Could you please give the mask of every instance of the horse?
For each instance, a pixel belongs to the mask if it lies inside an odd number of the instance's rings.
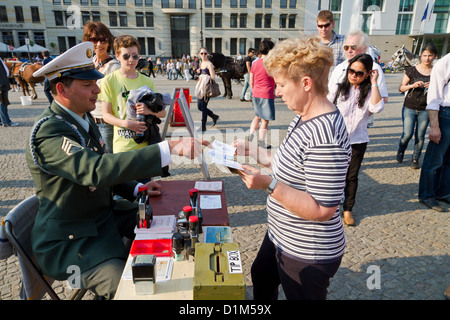
[[[231,100],[233,94],[232,91],[232,87],[231,82],[233,79],[239,81],[243,80],[244,72],[239,71],[236,63],[233,58],[224,55],[220,53],[211,53],[209,56],[209,60],[213,63],[217,75],[222,79],[225,89],[223,96]]]
[[[23,96],[31,95],[29,90],[28,85],[30,86],[32,92],[31,97],[33,100],[38,98],[35,88],[35,84],[43,82],[45,80],[45,76],[38,77],[34,77],[33,73],[41,68],[42,64],[37,63],[33,64],[19,62],[7,61],[5,63],[9,71],[11,76],[14,76],[17,80],[19,84],[22,89]]]
[[[393,61],[392,65],[394,69],[398,69],[401,67],[408,67],[417,65],[420,61],[420,56],[411,52],[405,48],[405,45],[404,45],[396,51],[392,56]]]

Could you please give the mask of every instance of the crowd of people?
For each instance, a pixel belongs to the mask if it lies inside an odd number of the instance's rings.
[[[240,101],[252,101],[255,113],[247,139],[234,141],[238,155],[250,156],[271,172],[269,176],[256,167],[245,165],[239,174],[248,189],[264,189],[267,194],[268,229],[251,269],[255,299],[277,299],[280,283],[287,299],[325,299],[329,282],[340,266],[345,246],[343,223],[350,226],[355,224],[352,210],[356,200],[359,171],[370,139],[368,129],[372,115],[383,111],[388,95],[383,71],[371,51],[367,35],[361,31],[354,31],[345,36],[334,33],[334,16],[326,9],[317,16],[318,35],[280,41],[276,44],[264,39],[257,50],[250,48],[244,62],[244,84]],[[130,91],[144,88],[158,92],[150,76],[167,75],[167,79],[197,79],[197,105],[202,114],[202,131],[206,130],[208,115],[215,126],[219,118],[208,107],[205,84],[215,80],[216,74],[205,47],[200,49],[199,56],[165,61],[148,59],[149,70],[146,76],[136,70],[141,51],[137,39],[129,35],[114,37],[103,23],[90,21],[85,24],[83,42],[55,59],[48,61],[35,75],[46,75],[52,98],[51,104],[37,121],[27,153],[27,161],[37,186],[40,207],[33,232],[33,250],[38,264],[45,273],[57,279],[65,280],[67,265],[81,265],[82,286],[109,300],[113,297],[123,269],[127,252],[122,238],[133,239],[136,208],[133,204],[138,186],[147,185],[149,195],[160,194],[160,185],[150,178],[161,174],[163,167],[171,163],[171,154],[195,158],[208,142],[196,139],[136,142],[136,137],[148,130],[148,124],[126,115]],[[415,145],[411,167],[417,170],[427,128],[430,123],[430,140],[423,162],[419,185],[419,200],[434,211],[445,211],[435,200],[450,202],[448,154],[450,55],[445,56],[433,67],[438,51],[432,43],[422,49],[420,64],[406,71],[399,90],[406,94],[402,113],[403,129],[396,158],[401,163],[409,141],[415,134]],[[275,97],[279,97],[294,114],[285,138],[275,152],[270,152],[271,146],[265,143],[269,122],[275,120]],[[165,118],[165,109],[155,113],[145,103],[133,104],[136,115]],[[7,102],[8,83],[0,83],[2,114]],[[75,234],[69,241],[50,234],[56,229],[60,235]],[[0,68],[0,79],[7,78],[7,68]],[[49,193],[46,186],[51,184],[54,191]],[[122,196],[117,201],[111,194]],[[62,70],[64,62],[70,67]],[[67,224],[68,216],[73,223]]]

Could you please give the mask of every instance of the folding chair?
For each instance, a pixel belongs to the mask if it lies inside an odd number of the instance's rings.
[[[44,275],[39,269],[36,264],[32,254],[31,243],[31,233],[38,210],[39,204],[37,196],[34,195],[24,200],[11,210],[2,222],[0,230],[1,255],[0,258],[6,258],[15,252],[17,254],[22,274],[22,284],[20,294],[21,299],[41,299],[47,292],[52,300],[61,300],[51,286],[55,280]],[[83,289],[76,289],[70,300],[78,300],[82,298],[87,290]],[[7,241],[3,238],[6,237]]]

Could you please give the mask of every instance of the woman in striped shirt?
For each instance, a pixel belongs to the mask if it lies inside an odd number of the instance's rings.
[[[278,295],[278,285],[281,284],[287,299],[325,299],[330,278],[335,274],[339,267],[345,247],[345,238],[339,211],[339,205],[345,182],[345,178],[351,155],[351,149],[344,121],[341,115],[334,105],[326,99],[328,74],[333,61],[332,49],[321,44],[317,37],[307,37],[302,39],[290,39],[280,42],[269,53],[264,62],[268,74],[274,78],[276,85],[276,94],[296,115],[289,127],[286,136],[277,152],[273,156],[266,150],[241,140],[235,142],[239,155],[253,156],[261,165],[272,170],[272,175],[263,174],[259,169],[246,165],[240,175],[249,189],[265,189],[268,194],[267,205],[269,228],[251,270],[255,299],[276,299]]]

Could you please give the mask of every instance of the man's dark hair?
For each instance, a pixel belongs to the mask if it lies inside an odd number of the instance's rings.
[[[62,77],[53,79],[49,82],[50,84],[50,89],[53,96],[56,96],[57,92],[56,86],[59,82],[63,83],[66,87],[70,87],[72,83],[75,79],[73,78],[65,77]]]

